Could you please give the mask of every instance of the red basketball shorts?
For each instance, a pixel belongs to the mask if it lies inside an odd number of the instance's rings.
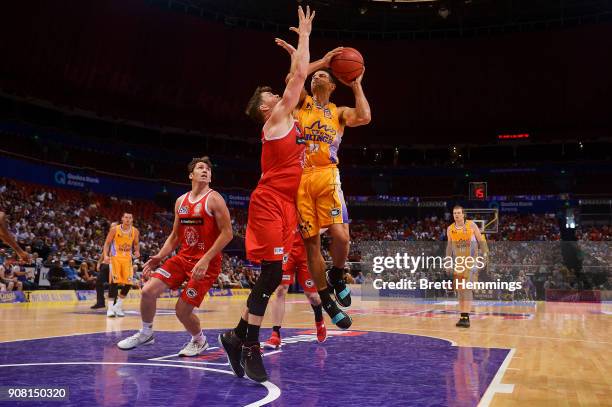
[[[313,280],[308,267],[307,262],[306,252],[303,244],[296,243],[294,244],[287,261],[283,268],[283,275],[281,284],[286,285],[290,285],[294,283],[296,275],[298,282],[304,291],[314,293],[318,292],[317,288]]]
[[[251,196],[248,214],[248,220],[246,234],[246,248],[247,258],[251,261],[258,263],[262,261],[276,261],[285,260],[290,252],[293,244],[294,234],[297,223],[297,215],[294,201],[290,201],[269,190],[257,187]]]
[[[221,269],[220,265],[209,267],[203,279],[199,280],[195,280],[191,278],[191,271],[197,262],[179,255],[177,255],[167,260],[158,268],[152,272],[151,277],[156,278],[164,282],[171,289],[177,289],[186,281],[188,281],[187,285],[181,294],[181,299],[187,303],[199,308],[206,294],[210,289],[220,273]]]

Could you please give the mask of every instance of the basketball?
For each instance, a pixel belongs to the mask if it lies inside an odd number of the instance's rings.
[[[353,48],[348,47],[343,49],[340,53],[332,58],[330,65],[332,71],[335,77],[341,81],[347,83],[349,83],[356,79],[363,72],[364,62],[363,57],[359,51]]]

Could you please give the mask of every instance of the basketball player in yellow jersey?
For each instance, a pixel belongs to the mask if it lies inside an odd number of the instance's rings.
[[[465,214],[462,207],[458,205],[453,208],[453,213],[454,223],[447,228],[447,235],[448,241],[445,255],[454,257],[453,273],[454,285],[457,294],[461,316],[456,325],[458,327],[470,328],[469,314],[472,304],[473,290],[462,288],[457,282],[477,281],[479,268],[484,262],[479,263],[476,258],[481,255],[486,261],[488,254],[488,248],[484,237],[476,224],[472,221],[465,219]]]
[[[311,97],[304,89],[294,115],[298,121],[307,145],[305,154],[304,169],[297,197],[297,207],[300,218],[300,228],[306,248],[309,268],[319,291],[323,307],[337,326],[344,329],[348,328],[351,323],[350,317],[339,309],[330,296],[327,287],[328,281],[331,286],[340,305],[347,307],[351,304],[350,291],[343,278],[345,262],[348,256],[350,240],[347,209],[341,185],[338,167],[338,151],[346,127],[355,127],[368,124],[371,119],[370,107],[362,87],[363,73],[351,83],[345,83],[352,89],[355,99],[355,107],[337,106],[329,100],[336,87],[335,81],[328,68],[333,57],[343,49],[337,48],[326,54],[324,58],[309,64],[309,74],[314,72],[311,81]],[[320,231],[327,227],[332,238],[330,250],[334,265],[329,271],[326,280],[324,260],[321,253]],[[295,49],[283,40],[276,39],[276,43],[292,55]]]
[[[110,229],[105,242],[104,249],[104,261],[111,264],[110,279],[111,289],[109,289],[109,307],[107,313],[107,317],[123,317],[122,301],[127,295],[131,287],[133,274],[132,259],[132,255],[137,258],[140,257],[139,242],[139,232],[133,225],[133,217],[131,213],[125,212],[122,217],[122,223]],[[117,301],[114,305],[111,305],[110,292],[116,293],[119,290]],[[115,253],[111,256],[111,244]],[[116,284],[116,288],[112,287]]]

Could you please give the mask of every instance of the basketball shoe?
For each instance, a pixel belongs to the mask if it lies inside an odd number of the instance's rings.
[[[145,345],[154,344],[154,338],[153,334],[148,335],[144,334],[140,331],[135,334],[129,337],[124,339],[117,343],[117,347],[122,350],[130,350],[135,348],[141,345]]]
[[[326,274],[327,282],[335,296],[338,303],[343,307],[349,307],[351,304],[351,300],[350,289],[347,285],[344,279],[344,270],[333,267],[327,270]]]
[[[225,332],[226,333],[219,334],[218,341],[225,351],[229,363],[232,370],[236,376],[240,378],[244,376],[244,369],[241,364],[242,345],[242,341],[235,333],[233,329]]]
[[[204,351],[209,347],[209,345],[205,337],[204,337],[202,342],[194,341],[193,339],[184,346],[184,348],[179,351],[178,356],[181,357],[192,357],[197,356]]]
[[[267,373],[264,366],[260,345],[258,342],[249,346],[243,345],[240,363],[244,370],[246,377],[255,382],[264,382],[268,380]]]
[[[280,349],[282,345],[281,339],[279,334],[277,332],[273,331],[270,337],[264,344],[264,349]]]

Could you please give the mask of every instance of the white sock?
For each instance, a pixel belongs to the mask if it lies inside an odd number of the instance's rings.
[[[122,307],[122,305],[123,299],[119,297],[117,299],[116,306],[120,308]]]
[[[196,336],[192,335],[192,341],[196,342],[200,344],[202,344],[205,340],[204,334],[201,330]]]
[[[141,332],[142,333],[147,336],[152,334],[153,332],[153,328],[152,330],[153,323],[148,323],[143,321],[142,323],[142,327]]]

